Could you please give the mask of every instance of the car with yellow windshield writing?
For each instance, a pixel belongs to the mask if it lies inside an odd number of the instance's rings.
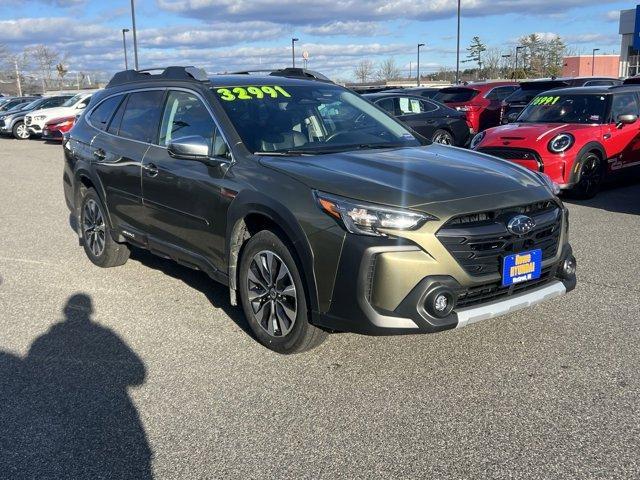
[[[618,85],[555,89],[536,95],[514,122],[482,132],[471,140],[471,149],[508,160],[549,176],[561,189],[566,190],[581,198],[590,198],[596,195],[606,177],[617,172],[627,172],[630,167],[640,168],[640,85]]]
[[[159,72],[128,71],[117,73],[105,89],[96,94],[63,143],[65,156],[64,192],[87,257],[100,268],[125,264],[133,245],[204,272],[228,288],[231,303],[240,305],[257,340],[279,353],[301,352],[320,344],[331,331],[381,335],[438,332],[505,314],[564,294],[574,288],[576,262],[569,244],[567,212],[546,176],[470,151],[429,142],[365,99],[313,72],[293,68],[258,74],[207,75],[192,67],[169,67]]]

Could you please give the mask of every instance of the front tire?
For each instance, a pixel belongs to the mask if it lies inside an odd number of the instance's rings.
[[[30,135],[30,133],[27,127],[24,123],[24,122],[19,121],[14,125],[12,129],[12,133],[14,137],[15,138],[19,140],[24,140],[29,139]]]
[[[605,171],[605,166],[601,157],[596,152],[587,152],[580,160],[579,182],[571,189],[570,193],[575,197],[579,199],[589,199],[594,197],[600,190],[604,179]]]
[[[240,261],[239,274],[239,287],[242,306],[248,322],[258,341],[268,348],[282,354],[300,353],[316,347],[325,340],[327,333],[309,323],[309,312],[305,287],[297,265],[290,250],[273,231],[263,230],[251,237],[244,248]]]
[[[90,261],[96,265],[105,268],[113,267],[123,265],[129,259],[130,251],[127,245],[118,243],[113,240],[106,218],[105,210],[100,199],[94,189],[91,188],[86,190],[81,202],[80,209],[80,220],[82,244],[86,254]]]

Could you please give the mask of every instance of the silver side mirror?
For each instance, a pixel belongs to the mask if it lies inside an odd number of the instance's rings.
[[[638,119],[638,116],[634,114],[625,114],[621,115],[618,115],[617,119],[617,125],[621,127],[621,126],[635,123]]]
[[[175,158],[191,160],[206,160],[209,156],[209,142],[202,136],[195,135],[193,136],[187,136],[173,140],[168,144],[167,149],[170,156]]]

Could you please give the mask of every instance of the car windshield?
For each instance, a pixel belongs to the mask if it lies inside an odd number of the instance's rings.
[[[516,122],[531,123],[573,123],[584,124],[603,123],[605,114],[607,101],[606,96],[597,94],[553,95],[553,92],[547,92],[547,94],[535,97],[518,118]]]
[[[431,98],[442,103],[456,103],[467,102],[471,100],[476,97],[479,93],[479,91],[474,89],[468,88],[446,88],[441,90]]]
[[[76,103],[82,98],[83,94],[77,94],[66,101],[60,106],[65,107],[72,107]]]
[[[337,86],[311,83],[307,85],[236,86],[216,87],[212,89],[219,97],[222,105],[245,145],[252,153],[306,154],[318,154],[361,149],[417,146],[421,144],[410,131],[358,95]]]
[[[27,110],[36,108],[42,101],[41,99],[38,99],[24,105],[21,105],[20,108],[22,110]]]

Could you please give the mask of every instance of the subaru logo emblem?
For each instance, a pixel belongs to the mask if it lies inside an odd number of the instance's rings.
[[[531,231],[536,225],[535,221],[531,218],[525,215],[517,215],[509,220],[507,227],[508,231],[515,235],[521,236],[525,235]]]

